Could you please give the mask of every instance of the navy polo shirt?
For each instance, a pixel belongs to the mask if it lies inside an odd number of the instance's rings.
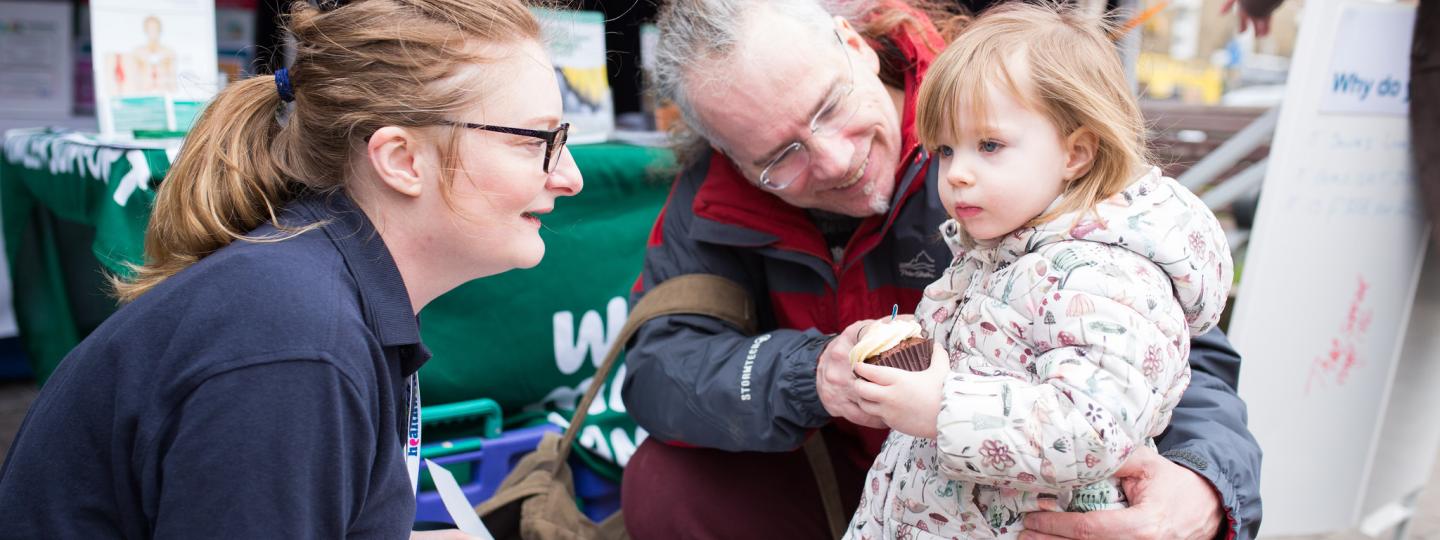
[[[410,378],[428,358],[402,278],[387,248],[365,215],[344,194],[308,197],[290,204],[280,221],[292,225],[326,222],[321,228],[279,242],[234,242],[163,282],[114,314],[65,358],[35,400],[0,471],[0,538],[405,538],[416,507],[402,451]],[[267,224],[253,233],[262,236],[280,234]]]

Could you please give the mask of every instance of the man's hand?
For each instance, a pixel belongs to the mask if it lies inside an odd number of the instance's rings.
[[[1255,17],[1246,12],[1242,4],[1236,9],[1239,20],[1239,33],[1244,33],[1248,26],[1253,26],[1255,29],[1255,37],[1264,37],[1269,33],[1271,16]],[[1221,9],[1221,15],[1227,14],[1233,9],[1237,7],[1238,0],[1226,0]]]
[[[851,370],[849,355],[850,349],[856,344],[858,331],[873,320],[862,320],[850,325],[839,335],[830,341],[820,356],[816,371],[816,389],[823,406],[832,417],[844,418],[856,424],[876,428],[884,428],[885,424],[877,417],[863,412],[859,407],[855,398],[853,384],[855,377]]]
[[[949,372],[948,356],[938,343],[933,347],[931,367],[922,372],[913,372],[890,367],[860,363],[855,365],[854,372],[859,378],[854,383],[861,411],[878,417],[891,429],[919,438],[935,439],[937,435],[937,418],[940,407],[944,382]]]
[[[1171,539],[1184,540],[1207,540],[1215,537],[1224,518],[1219,496],[1206,479],[1195,473],[1158,455],[1154,450],[1142,447],[1134,452],[1116,474],[1129,501],[1130,507],[1116,510],[1104,510],[1087,513],[1059,512],[1034,512],[1025,517],[1021,540],[1057,540],[1128,539],[1151,540]]]

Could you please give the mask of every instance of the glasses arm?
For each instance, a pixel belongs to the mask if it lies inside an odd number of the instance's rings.
[[[472,129],[511,134],[536,138],[543,140],[547,143],[553,143],[560,132],[569,125],[563,125],[555,130],[547,131],[518,128],[472,123],[455,123],[455,125],[461,126]]]

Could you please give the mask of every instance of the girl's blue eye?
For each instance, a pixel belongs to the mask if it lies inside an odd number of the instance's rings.
[[[953,156],[954,152],[953,148],[947,145],[942,145],[937,148],[937,152],[940,156],[948,158]]]
[[[992,140],[986,140],[979,143],[979,150],[983,153],[992,153],[998,151],[1001,147],[999,142]]]

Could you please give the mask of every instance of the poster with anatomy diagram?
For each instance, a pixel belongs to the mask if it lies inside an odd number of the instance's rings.
[[[186,131],[218,88],[215,1],[209,0],[90,0],[90,21],[96,109],[102,135],[123,138],[138,130],[157,131]]]
[[[608,83],[604,20],[601,12],[558,10],[535,8],[533,10],[541,22],[546,47],[555,69],[563,100],[565,121],[570,123],[569,141],[573,143],[587,143],[600,142],[609,138],[614,129],[614,112],[611,88]]]

